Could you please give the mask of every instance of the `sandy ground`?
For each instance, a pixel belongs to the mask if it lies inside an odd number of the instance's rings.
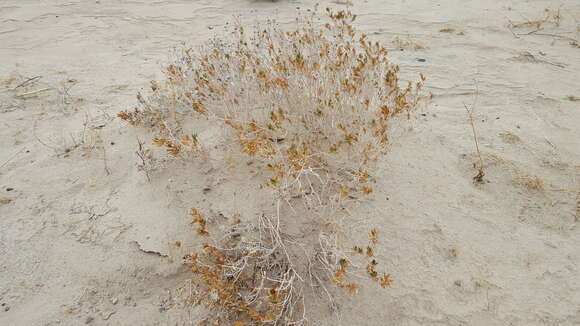
[[[428,77],[426,88],[434,96],[380,164],[373,204],[356,213],[381,230],[380,256],[395,282],[388,291],[367,287],[356,297],[340,301],[342,325],[580,325],[580,225],[578,192],[580,185],[580,44],[580,5],[577,1],[353,0],[359,29],[393,49],[392,56],[410,76],[422,72]],[[187,325],[198,312],[171,307],[173,291],[191,276],[179,258],[195,240],[184,212],[190,207],[225,212],[255,213],[255,198],[250,187],[241,191],[222,186],[224,179],[193,167],[178,167],[155,175],[150,182],[136,168],[137,131],[115,118],[116,112],[133,107],[136,93],[158,77],[169,49],[183,40],[194,45],[223,32],[223,26],[237,14],[243,22],[272,18],[290,25],[298,7],[309,7],[309,1],[257,1],[233,0],[195,1],[95,0],[72,1],[4,0],[0,1],[0,263],[0,325]],[[475,151],[471,128],[463,105],[475,103],[475,124],[486,169],[485,184],[473,185]],[[546,8],[561,14],[538,25],[525,22],[544,19]],[[320,317],[319,324],[336,325],[334,319]],[[321,6],[341,7],[345,5],[322,1]],[[185,243],[178,249],[174,241]]]

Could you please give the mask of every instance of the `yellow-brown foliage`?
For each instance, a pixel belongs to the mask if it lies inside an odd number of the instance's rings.
[[[164,83],[151,82],[151,96],[138,95],[139,108],[119,113],[121,120],[153,129],[152,143],[166,150],[169,158],[181,158],[202,153],[205,149],[192,126],[196,122],[221,130],[218,146],[230,168],[240,156],[257,167],[278,209],[273,223],[263,213],[256,223],[210,234],[207,220],[197,208],[189,211],[198,234],[209,237],[203,249],[185,256],[200,290],[196,300],[214,311],[203,321],[208,325],[302,325],[308,320],[303,298],[307,280],[325,289],[324,282],[333,283],[351,295],[358,293],[361,285],[352,281],[352,271],[358,268],[381,287],[386,289],[392,282],[389,274],[379,274],[377,257],[378,229],[371,229],[368,246],[354,246],[354,253],[366,263],[353,265],[337,245],[338,220],[348,221],[346,214],[348,205],[374,193],[372,183],[374,163],[387,152],[393,128],[411,117],[411,112],[418,104],[425,77],[420,73],[417,81],[400,81],[400,68],[389,60],[387,49],[352,27],[357,16],[345,11],[334,12],[327,10],[327,23],[318,28],[314,23],[317,13],[298,19],[298,28],[288,31],[282,30],[272,21],[250,33],[238,25],[230,38],[213,40],[200,49],[183,48],[176,50],[173,61],[165,69],[166,79]],[[319,237],[308,248],[286,238],[283,227],[291,223],[308,224]],[[291,218],[280,215],[280,207],[285,204],[294,212],[294,202],[302,203],[304,209]],[[297,261],[294,257],[298,251],[304,255],[315,254]],[[321,277],[313,270],[323,271],[327,274]]]

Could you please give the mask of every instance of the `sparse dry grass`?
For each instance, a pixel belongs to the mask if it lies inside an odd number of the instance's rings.
[[[539,192],[544,190],[544,182],[538,176],[534,176],[524,175],[523,176],[519,176],[513,179],[514,184],[515,184],[524,188],[528,190],[529,191]]]
[[[511,144],[515,144],[521,142],[521,141],[520,137],[515,134],[508,131],[500,133],[500,136],[504,142]]]
[[[497,155],[488,153],[482,155],[488,163],[488,165],[498,165],[503,166],[507,168],[511,175],[510,179],[512,184],[519,187],[531,192],[540,193],[545,190],[545,182],[538,176],[531,174],[527,169],[520,167],[522,166],[513,161],[505,159]]]
[[[541,30],[545,25],[550,24],[555,26],[559,26],[562,18],[560,11],[560,8],[556,9],[546,8],[543,13],[541,18],[531,19],[527,19],[523,21],[517,22],[512,22],[511,20],[508,26],[511,30],[524,29],[531,29],[535,31]]]
[[[533,35],[549,37],[553,39],[553,41],[560,40],[566,41],[571,47],[579,48],[578,29],[576,26],[575,31],[566,31],[562,30],[561,26],[563,19],[561,7],[556,9],[546,7],[541,15],[542,17],[534,19],[526,18],[522,21],[515,22],[509,19],[508,18],[509,23],[507,27],[512,34],[517,38],[524,36],[533,36]],[[577,37],[573,37],[574,34]]]
[[[405,38],[401,38],[397,36],[393,39],[391,43],[398,50],[409,50],[414,51],[421,50],[425,49],[425,46],[412,39],[409,35]]]

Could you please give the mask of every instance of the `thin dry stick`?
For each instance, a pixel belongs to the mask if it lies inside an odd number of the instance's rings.
[[[48,148],[52,149],[56,152],[58,152],[58,150],[56,147],[52,146],[49,145],[41,140],[40,139],[36,133],[36,131],[37,121],[35,121],[33,125],[33,135],[40,144]]]
[[[54,89],[52,88],[48,87],[50,88],[45,88],[29,92],[21,94],[16,95],[16,97],[24,97],[29,96],[36,95],[42,92],[43,92]]]
[[[574,191],[576,192],[576,203],[575,220],[576,222],[580,222],[580,188],[576,188]],[[573,179],[575,185],[577,185],[577,177],[580,176],[580,174],[574,174]],[[580,167],[580,166],[576,164],[575,168],[577,171]]]
[[[538,33],[538,31],[533,31],[525,34],[526,35],[534,35],[547,36],[556,38],[563,39],[575,42],[578,42],[578,40],[571,37],[556,34],[544,33]],[[521,35],[525,35],[523,34],[518,34]]]
[[[29,78],[12,89],[15,90],[18,88],[22,87],[31,82],[39,79],[43,77],[41,76],[34,76],[36,77]]]
[[[23,151],[24,151],[24,148],[23,148],[14,154],[7,160],[1,165],[0,164],[0,168],[2,168],[9,163],[19,154]]]
[[[103,153],[103,159],[105,172],[109,175],[111,174],[110,170],[108,166],[106,152],[105,146],[104,143],[102,147]]]
[[[479,162],[478,173],[473,178],[474,182],[478,183],[482,183],[483,182],[483,178],[485,175],[483,161],[481,153],[479,147],[477,134],[473,117],[473,109],[468,108],[467,105],[463,104],[467,112],[469,119],[470,124],[472,128],[473,136],[476,148],[477,153],[479,158]]]

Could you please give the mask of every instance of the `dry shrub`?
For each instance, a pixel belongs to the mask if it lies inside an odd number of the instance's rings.
[[[362,248],[344,249],[337,236],[343,224],[348,222],[348,207],[372,194],[371,176],[375,161],[387,152],[393,126],[410,117],[410,111],[417,106],[424,77],[400,86],[399,67],[388,60],[388,51],[378,43],[371,42],[366,35],[356,33],[351,24],[357,17],[349,12],[327,10],[328,23],[315,27],[316,13],[298,19],[298,29],[283,32],[273,21],[258,27],[251,33],[238,25],[230,38],[212,40],[200,49],[182,48],[175,51],[173,62],[166,69],[167,80],[163,83],[152,82],[150,97],[138,96],[139,106],[131,111],[121,112],[118,116],[134,125],[143,125],[154,129],[153,144],[166,149],[168,156],[179,158],[198,157],[207,152],[192,127],[192,120],[221,131],[223,138],[217,147],[228,160],[227,165],[249,163],[260,168],[264,182],[272,192],[276,212],[266,212],[256,221],[215,231],[206,231],[206,221],[201,212],[194,210],[192,214],[199,233],[210,236],[203,250],[187,256],[200,288],[196,302],[205,304],[217,312],[202,321],[210,325],[288,325],[305,324],[309,318],[306,309],[309,295],[314,296],[313,288],[323,288],[332,304],[332,290],[324,284],[331,282],[353,294],[358,291],[358,285],[348,279],[352,271],[360,270],[384,288],[392,282],[387,274],[380,275],[375,269],[378,263],[373,257],[378,231],[372,230],[366,252],[366,263],[354,263],[350,257],[361,253]],[[306,224],[313,231],[310,235],[299,234]]]
[[[562,18],[560,8],[556,9],[549,8],[545,8],[541,18],[531,19],[526,19],[525,21],[515,22],[510,21],[508,28],[513,29],[532,29],[536,31],[543,29],[544,26],[550,24],[556,27],[560,26],[560,22]]]

